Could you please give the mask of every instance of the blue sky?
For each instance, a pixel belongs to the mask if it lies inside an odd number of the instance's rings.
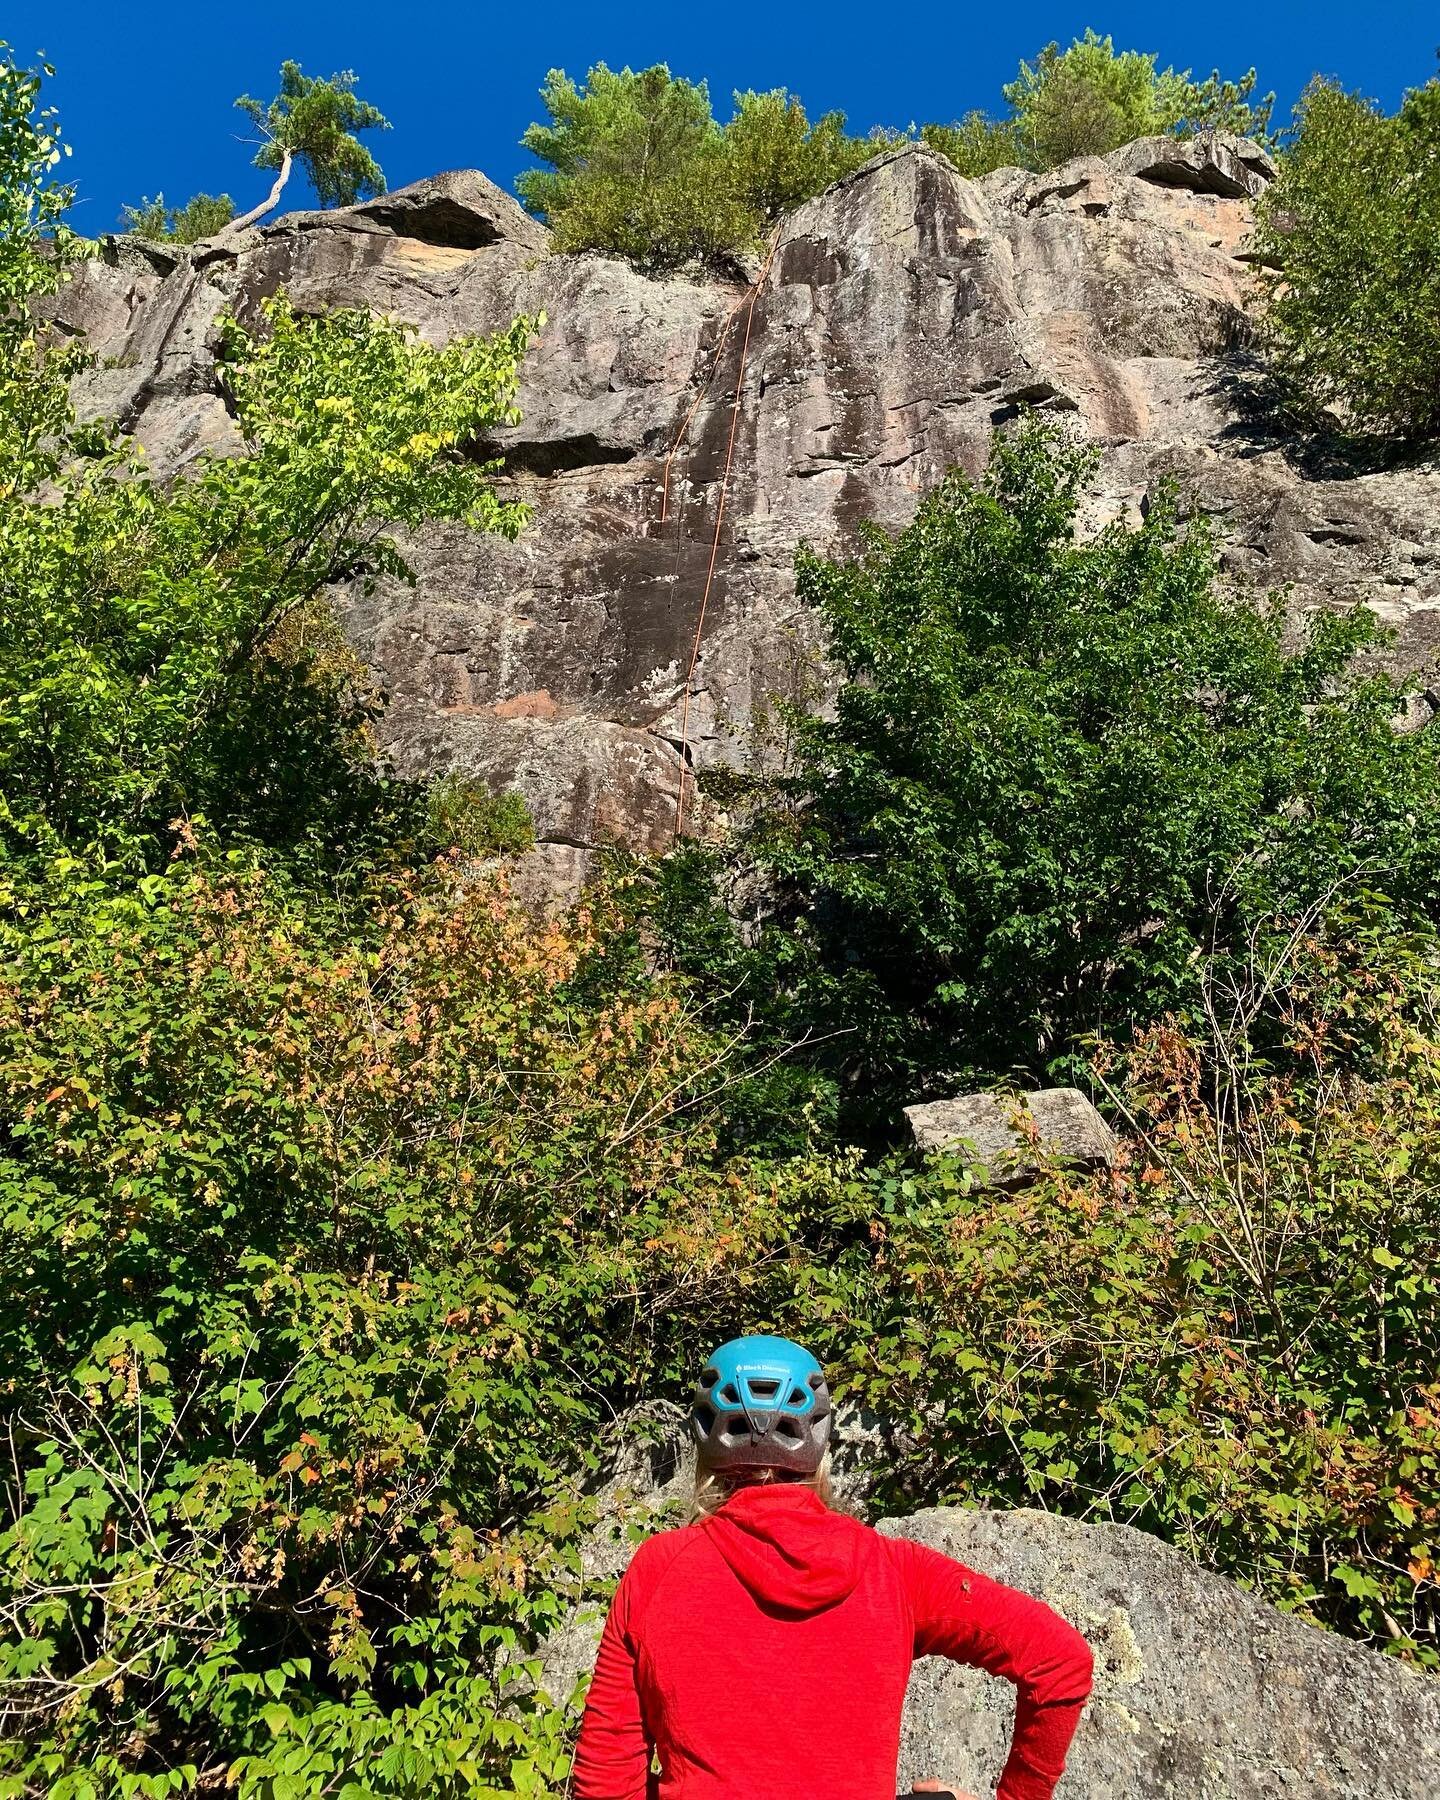
[[[361,93],[390,117],[393,127],[373,145],[392,187],[448,167],[477,166],[508,188],[526,160],[516,141],[539,109],[536,91],[548,67],[561,66],[577,77],[595,60],[640,67],[660,60],[692,78],[707,77],[722,117],[732,88],[789,86],[813,113],[839,106],[856,129],[954,117],[973,106],[999,107],[999,86],[1019,62],[1052,39],[1067,41],[1091,24],[1124,46],[1158,51],[1162,65],[1240,73],[1253,62],[1286,111],[1312,73],[1322,71],[1392,107],[1404,89],[1435,73],[1440,14],[1433,0],[1265,1],[1243,9],[1111,4],[1105,11],[1011,0],[1003,5],[931,0],[725,5],[486,4],[248,0],[240,6],[170,0],[4,0],[0,29],[23,61],[43,51],[58,69],[51,93],[75,152],[68,172],[81,189],[76,228],[93,234],[114,226],[121,204],[162,190],[173,205],[198,190],[228,191],[243,208],[263,195],[269,180],[251,168],[233,98],[243,91],[269,98],[281,60],[293,56],[309,74],[355,68]],[[307,204],[303,180],[295,179],[286,203]]]

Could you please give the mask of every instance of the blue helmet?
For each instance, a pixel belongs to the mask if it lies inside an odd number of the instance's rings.
[[[811,1354],[790,1340],[774,1336],[754,1335],[731,1340],[712,1353],[698,1381],[692,1413],[692,1432],[702,1467],[716,1471],[766,1467],[801,1475],[813,1475],[819,1468],[831,1433],[831,1401],[823,1370]]]

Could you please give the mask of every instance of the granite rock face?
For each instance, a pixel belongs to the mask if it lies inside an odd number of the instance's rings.
[[[1274,173],[1263,151],[1238,139],[1205,136],[1187,143],[1153,138],[1036,176],[1006,170],[970,183],[924,145],[889,151],[786,218],[762,283],[649,279],[600,256],[550,257],[543,229],[481,174],[456,171],[346,210],[300,215],[198,248],[166,272],[166,256],[119,248],[81,270],[55,309],[63,329],[88,331],[98,362],[79,392],[85,410],[119,415],[164,473],[238,445],[213,372],[216,317],[228,306],[245,317],[282,283],[302,310],[364,303],[411,321],[433,342],[543,309],[549,321],[524,373],[521,425],[497,435],[512,487],[534,503],[535,526],[513,546],[443,528],[408,546],[419,584],[340,598],[350,634],[389,698],[384,748],[403,772],[465,770],[526,793],[546,856],[573,874],[608,837],[655,849],[670,841],[689,768],[744,757],[757,708],[813,680],[816,624],[796,603],[791,562],[798,542],[843,549],[865,517],[898,527],[948,466],[982,469],[991,432],[1033,405],[1060,413],[1104,452],[1089,524],[1140,511],[1165,477],[1221,522],[1232,576],[1263,586],[1289,584],[1294,608],[1368,603],[1399,630],[1398,659],[1429,667],[1440,606],[1440,469],[1349,476],[1315,468],[1255,409],[1250,352],[1252,202]],[[715,582],[701,607],[728,459]]]
[[[1009,1098],[983,1092],[904,1108],[914,1145],[923,1155],[967,1144],[999,1185],[1016,1186],[1031,1178],[1046,1157],[1089,1170],[1113,1166],[1119,1151],[1115,1136],[1088,1098],[1075,1088],[1051,1088]]]

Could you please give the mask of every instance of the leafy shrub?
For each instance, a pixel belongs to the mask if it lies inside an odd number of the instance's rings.
[[[1268,262],[1265,327],[1271,361],[1310,423],[1411,442],[1435,437],[1440,426],[1440,81],[1409,92],[1394,117],[1329,82],[1312,83],[1298,107],[1293,142],[1260,209],[1259,250]]]
[[[810,1266],[797,1326],[850,1371],[849,1393],[895,1421],[897,1443],[913,1446],[882,1465],[879,1503],[891,1509],[940,1500],[1030,1505],[1142,1527],[1311,1618],[1391,1651],[1440,1667],[1434,1580],[1440,1560],[1440,1401],[1435,1187],[1440,1139],[1440,1063],[1434,939],[1407,945],[1363,918],[1337,934],[1299,923],[1243,962],[1207,962],[1194,1027],[1164,1021],[1147,1031],[1112,1099],[1129,1128],[1128,1159],[1112,1177],[1055,1176],[1018,1194],[978,1193],[958,1159],[853,1177],[848,1206],[859,1237]],[[1266,1021],[1283,1018],[1287,1041],[1267,1044]]]
[[[155,241],[168,240],[187,245],[209,238],[217,233],[234,218],[236,208],[228,193],[217,196],[201,193],[195,195],[180,208],[166,207],[163,194],[142,201],[139,207],[123,208],[123,225],[126,232]]]
[[[973,179],[1005,167],[1023,167],[1027,165],[1028,151],[1014,120],[993,120],[980,110],[973,110],[951,125],[927,124],[921,128],[921,139],[946,156],[960,174]]]
[[[469,857],[519,854],[530,848],[535,840],[534,822],[523,796],[514,790],[494,794],[484,783],[453,774],[432,783],[427,794],[431,837],[445,849],[454,849]]]
[[[7,1516],[0,1534],[0,1780],[8,1791],[162,1793],[171,1766],[225,1770],[242,1795],[345,1788],[404,1795],[560,1787],[565,1765],[556,1719],[524,1697],[523,1654],[575,1589],[573,1476],[591,1462],[606,1399],[678,1377],[697,1340],[787,1257],[775,1184],[762,1170],[724,1170],[713,1156],[717,1051],[684,994],[643,983],[580,1000],[604,918],[535,927],[490,889],[398,880],[356,912],[297,897],[258,872],[188,852],[134,893],[105,897],[86,868],[54,880],[44,909],[0,922],[1,1278],[19,1302],[0,1313],[6,1376]]]
[[[901,1099],[978,1074],[1074,1070],[1078,1037],[1089,1032],[1123,1035],[1193,1001],[1197,958],[1243,941],[1258,919],[1296,914],[1356,883],[1385,891],[1404,915],[1433,913],[1440,850],[1436,739],[1393,730],[1402,687],[1356,659],[1383,639],[1365,609],[1312,615],[1292,652],[1282,604],[1231,592],[1220,583],[1217,544],[1203,517],[1181,527],[1177,495],[1161,493],[1139,526],[1118,520],[1091,537],[1076,536],[1083,486],[1094,454],[1035,418],[996,442],[984,482],[952,474],[894,538],[872,528],[862,554],[848,562],[803,553],[797,565],[801,597],[817,607],[844,677],[832,715],[795,718],[792,773],[753,783],[732,856],[763,876],[751,948],[681,927],[676,954],[734,958],[745,1001],[769,1010],[784,1035],[844,1031],[828,1048],[879,1119],[891,1120]]]
[[[735,95],[735,115],[723,129],[713,117],[707,86],[672,76],[664,64],[639,72],[610,70],[601,62],[579,87],[562,71],[552,69],[541,92],[550,122],[531,125],[521,141],[547,168],[525,171],[516,183],[524,203],[552,225],[556,250],[600,250],[630,259],[643,269],[662,270],[756,248],[772,218],[868,159],[876,147],[845,136],[843,115],[830,112],[811,126],[799,101],[781,91]]]

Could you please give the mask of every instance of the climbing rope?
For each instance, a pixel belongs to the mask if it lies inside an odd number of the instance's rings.
[[[730,329],[741,308],[750,296],[749,291],[741,294],[727,315],[717,339],[709,370],[700,385],[680,427],[667,452],[664,465],[662,488],[662,505],[659,523],[663,525],[667,522],[672,464],[677,453],[688,437],[690,427],[701,403],[708,393],[713,376],[719,364]],[[683,529],[679,534],[679,541],[683,541]]]
[[[717,501],[715,523],[701,602],[683,690],[674,840],[678,842],[683,833],[687,775],[689,771],[689,721],[692,690],[717,563],[737,434],[755,305],[769,275],[778,246],[779,226],[770,239],[767,256],[747,296],[742,296],[727,318],[717,350],[716,365],[732,323],[743,305],[746,316],[732,404],[732,415]],[[685,437],[708,386],[708,379],[697,395],[666,460],[661,521],[667,512],[671,460]],[[676,564],[678,574],[680,548],[684,541],[682,509]]]

